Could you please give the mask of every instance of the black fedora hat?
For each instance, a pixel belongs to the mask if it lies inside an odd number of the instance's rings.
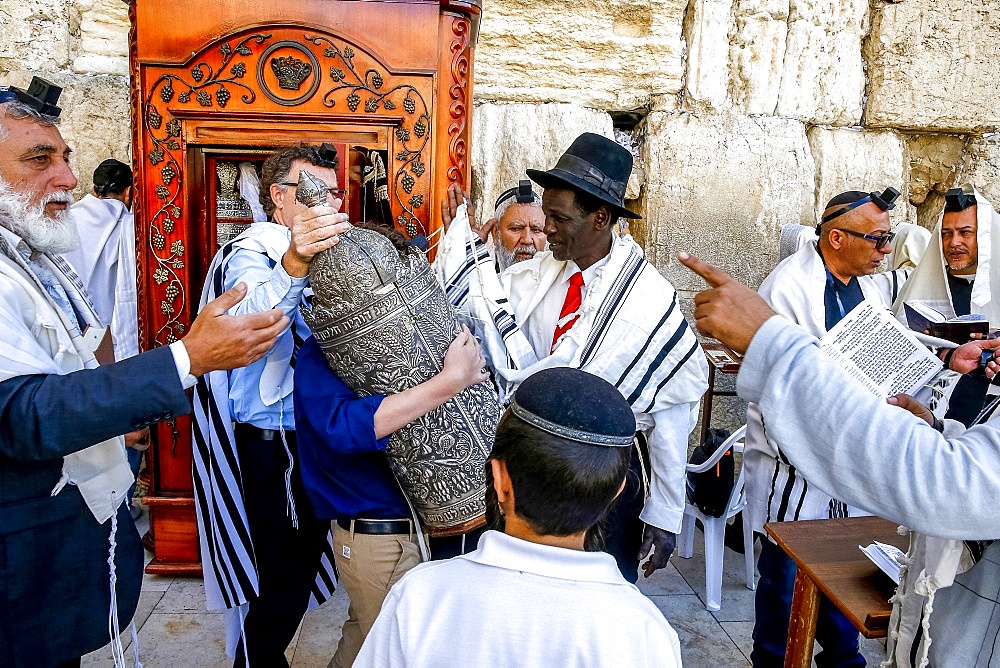
[[[610,205],[613,214],[632,219],[642,218],[624,207],[624,196],[628,179],[631,173],[633,162],[632,153],[614,141],[593,133],[584,133],[578,137],[560,158],[555,167],[547,171],[527,169],[527,176],[544,188],[568,188],[585,192]]]

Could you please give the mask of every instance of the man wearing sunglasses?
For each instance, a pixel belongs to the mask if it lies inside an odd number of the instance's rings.
[[[819,339],[865,299],[889,307],[883,292],[871,277],[892,249],[889,212],[898,193],[891,188],[880,194],[850,191],[839,194],[828,202],[816,231],[818,236],[780,263],[764,281],[759,292],[772,309]],[[809,483],[780,453],[776,443],[770,436],[766,426],[782,417],[762,415],[759,405],[750,402],[747,414],[747,447],[744,460],[750,517],[755,531],[762,533],[764,523],[843,517],[859,513]],[[755,602],[754,648],[751,658],[755,666],[779,666],[783,665],[796,567],[780,548],[765,537],[758,565],[760,575]],[[836,608],[824,599],[820,609],[816,638],[823,650],[817,658],[818,665],[861,666],[866,664],[859,652],[857,630]]]
[[[220,249],[208,270],[202,305],[216,294],[242,281],[248,286],[247,295],[231,312],[251,313],[280,308],[291,321],[267,356],[229,373],[211,374],[195,387],[194,468],[196,503],[209,609],[227,609],[227,649],[237,665],[287,666],[284,654],[314,593],[319,603],[333,590],[332,554],[321,560],[328,541],[329,523],[317,520],[303,488],[297,445],[292,394],[294,362],[298,349],[311,334],[298,311],[307,283],[310,264],[316,254],[335,245],[350,226],[347,215],[339,212],[343,201],[338,181],[339,160],[335,148],[326,144],[319,148],[307,145],[290,146],[272,153],[263,163],[259,192],[260,202],[271,220],[255,223]],[[300,170],[305,170],[328,185],[326,203],[309,208],[295,199]]]

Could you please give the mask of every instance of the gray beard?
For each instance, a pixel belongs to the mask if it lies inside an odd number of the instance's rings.
[[[32,205],[27,196],[14,190],[4,180],[0,178],[0,224],[21,238],[33,251],[47,253],[63,253],[73,250],[79,246],[79,236],[77,228],[69,214],[68,209],[59,212],[53,217],[47,216],[44,211],[44,206],[51,202],[61,202],[72,203],[72,197],[69,192],[59,191],[46,196],[40,206]]]
[[[497,243],[495,246],[495,254],[500,271],[503,271],[517,262],[514,252],[507,250],[502,243]]]
[[[501,272],[519,261],[516,256],[519,251],[524,252],[528,252],[529,248],[533,255],[535,251],[534,247],[528,246],[516,246],[513,250],[509,251],[504,247],[502,243],[495,244],[495,252],[499,268]]]

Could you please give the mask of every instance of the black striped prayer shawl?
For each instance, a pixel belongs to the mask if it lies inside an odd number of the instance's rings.
[[[240,635],[241,615],[245,616],[246,604],[259,593],[257,568],[244,505],[242,479],[229,408],[229,376],[227,371],[214,371],[198,379],[194,394],[193,445],[193,482],[207,601],[209,610],[228,609],[238,614],[227,615],[227,652],[232,652]],[[236,250],[263,253],[276,265],[288,246],[287,236],[272,223],[259,223],[253,225],[220,249],[210,266],[199,309],[225,291],[224,278],[227,261]],[[330,533],[311,593],[310,609],[324,602],[335,591],[335,575],[332,537]]]

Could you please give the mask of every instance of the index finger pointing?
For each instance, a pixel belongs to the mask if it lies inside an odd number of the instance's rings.
[[[679,261],[705,280],[712,287],[718,287],[734,279],[725,272],[708,263],[701,260],[693,255],[683,252],[676,254]]]

